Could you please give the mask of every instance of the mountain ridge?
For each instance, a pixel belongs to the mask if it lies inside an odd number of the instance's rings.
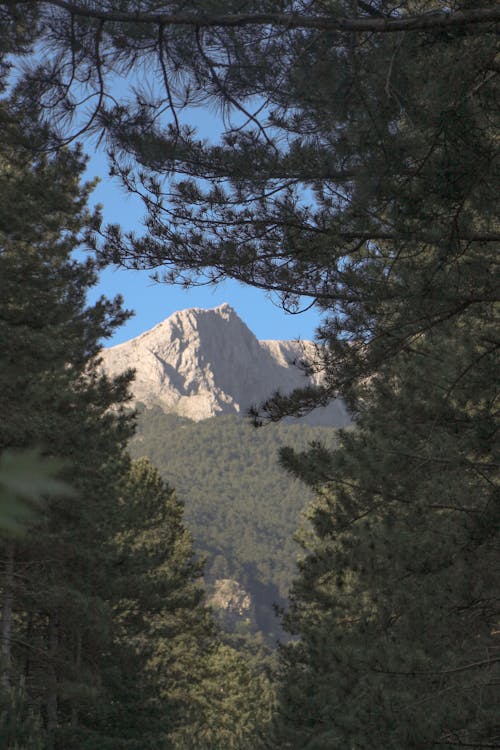
[[[158,405],[167,413],[171,413],[197,421],[224,414],[245,415],[250,407],[262,402],[277,390],[285,394],[318,380],[317,376],[310,378],[295,363],[314,354],[314,343],[282,340],[258,340],[229,304],[225,303],[214,308],[190,308],[176,312],[152,328],[127,342],[101,350],[104,371],[113,376],[129,368],[135,369],[136,375],[132,388],[134,402],[142,402],[147,406]],[[346,426],[350,420],[344,405],[338,398],[326,407],[318,408],[302,419],[309,424],[323,424],[336,427]]]

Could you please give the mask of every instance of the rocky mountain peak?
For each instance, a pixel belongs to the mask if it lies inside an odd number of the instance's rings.
[[[312,344],[289,341],[259,341],[228,303],[210,309],[192,308],[176,312],[158,325],[125,343],[103,350],[103,367],[112,376],[128,368],[136,369],[136,377],[133,386],[134,399],[149,405],[158,404],[165,410],[197,421],[221,414],[245,414],[250,406],[263,401],[277,389],[286,393],[309,382],[303,372],[294,364]],[[350,420],[342,403],[337,401],[324,409],[318,409],[306,419],[310,423],[344,426]]]

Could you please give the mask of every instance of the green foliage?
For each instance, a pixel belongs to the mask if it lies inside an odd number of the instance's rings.
[[[279,446],[290,445],[302,451],[314,440],[321,440],[332,447],[336,433],[334,429],[296,424],[271,425],[256,431],[248,422],[237,417],[219,417],[195,423],[165,414],[159,407],[139,413],[136,437],[129,447],[133,455],[147,455],[168,482],[175,487],[178,495],[185,505],[186,520],[193,534],[197,548],[206,556],[206,580],[210,585],[218,578],[235,578],[251,593],[257,606],[255,628],[265,632],[273,642],[278,631],[272,607],[274,603],[284,603],[294,573],[297,550],[293,537],[301,513],[312,496],[302,483],[283,472],[278,463]]]
[[[170,746],[172,735],[189,724],[194,692],[198,690],[204,663],[215,640],[214,629],[204,602],[204,594],[200,583],[201,565],[195,558],[190,535],[183,525],[183,509],[171,488],[164,484],[159,475],[144,458],[133,463],[122,490],[117,530],[113,543],[115,553],[113,590],[114,638],[110,675],[119,696],[107,710],[106,723],[118,728],[119,738],[126,730],[131,748],[143,748],[146,741],[153,747]]]
[[[218,750],[223,747],[232,750],[258,750],[265,747],[265,739],[269,731],[270,723],[275,704],[274,690],[266,666],[267,660],[246,651],[240,651],[227,644],[219,644],[210,654],[199,690],[201,695],[198,701],[193,704],[193,722],[186,731],[179,732],[177,739],[176,750],[190,750],[194,747],[204,750]]]
[[[195,556],[191,536],[183,524],[183,506],[146,459],[142,458],[133,462],[123,490],[120,506],[121,528],[115,536],[114,619],[116,623],[109,675],[113,682],[114,703],[103,710],[104,725],[115,728],[116,739],[108,746],[115,749],[121,738],[127,737],[126,749],[159,748],[216,750],[225,747],[241,750],[257,746],[256,734],[269,724],[273,702],[273,695],[269,677],[264,672],[265,655],[260,651],[240,653],[231,646],[220,642],[205,602],[201,584],[202,566]]]
[[[319,449],[300,455],[288,452],[284,458],[289,468],[315,485],[318,495],[309,512],[315,533],[304,538],[305,555],[300,566],[285,624],[302,639],[282,651],[281,719],[276,747],[296,748],[426,748],[443,743],[453,746],[489,746],[498,742],[497,705],[498,659],[497,655],[498,617],[495,592],[499,586],[498,549],[499,510],[496,484],[494,399],[495,395],[495,358],[487,355],[493,328],[488,304],[469,312],[462,326],[447,322],[421,339],[414,350],[385,365],[365,388],[357,429],[343,437],[341,447],[334,455]],[[310,466],[321,467],[324,480],[312,475]]]
[[[86,292],[97,280],[95,261],[74,259],[73,251],[95,221],[84,208],[88,189],[77,184],[84,164],[78,151],[66,151],[57,156],[33,158],[22,150],[14,128],[1,147],[0,188],[17,205],[18,213],[0,210],[0,330],[4,359],[0,380],[2,483],[10,491],[34,501],[41,492],[45,497],[37,513],[25,518],[26,535],[4,545],[0,589],[2,616],[0,678],[7,709],[0,711],[0,726],[9,750],[173,750],[201,741],[206,749],[217,750],[229,741],[234,750],[248,748],[250,733],[270,720],[271,688],[256,655],[250,661],[230,647],[220,643],[204,599],[201,563],[195,557],[191,536],[184,526],[182,505],[146,459],[131,463],[123,450],[132,433],[132,418],[125,408],[130,372],[110,381],[99,368],[99,343],[126,317],[119,299],[86,305]],[[218,687],[231,669],[230,695]],[[39,445],[43,462],[32,448]],[[22,683],[22,694],[11,689]]]
[[[7,197],[0,211],[0,336],[3,358],[0,376],[0,448],[11,491],[46,495],[37,513],[25,519],[25,536],[4,545],[0,589],[2,612],[2,686],[24,684],[26,704],[41,707],[49,750],[64,748],[66,729],[73,726],[75,737],[71,747],[83,749],[85,734],[91,730],[93,709],[102,697],[102,655],[108,646],[111,611],[107,603],[109,568],[108,540],[117,494],[116,480],[128,465],[124,448],[132,427],[120,404],[127,398],[128,373],[111,382],[99,371],[96,359],[102,337],[107,337],[126,317],[119,298],[86,306],[86,292],[97,280],[95,260],[79,261],[72,256],[97,218],[85,209],[90,187],[78,185],[85,164],[78,149],[53,156],[31,156],[13,124],[8,103],[1,112],[11,124],[0,148],[0,192]],[[45,458],[36,460],[35,447]],[[50,477],[57,467],[58,481]]]
[[[71,488],[54,477],[61,468],[61,463],[53,459],[43,458],[35,450],[21,452],[6,451],[0,457],[0,528],[3,532],[16,535],[22,533],[24,529],[24,524],[31,516],[35,508],[40,504],[43,495],[71,495]]]

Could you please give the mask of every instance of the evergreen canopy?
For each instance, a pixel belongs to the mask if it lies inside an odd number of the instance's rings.
[[[500,504],[498,500],[498,455],[494,405],[498,392],[494,358],[481,355],[480,337],[492,333],[491,311],[485,306],[470,313],[460,327],[450,323],[428,334],[418,343],[417,352],[404,353],[384,367],[365,389],[356,430],[343,435],[341,446],[334,454],[319,446],[304,455],[285,450],[282,457],[289,470],[315,488],[318,495],[309,512],[314,532],[303,538],[304,553],[284,625],[302,640],[283,649],[279,731],[276,746],[304,750],[326,750],[349,747],[358,750],[427,750],[432,747],[494,747],[499,741],[497,684],[499,675],[498,618]]]

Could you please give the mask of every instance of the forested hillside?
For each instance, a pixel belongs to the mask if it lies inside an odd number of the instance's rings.
[[[185,504],[185,516],[194,538],[195,548],[207,557],[205,576],[209,585],[217,579],[234,578],[252,595],[256,609],[253,627],[265,632],[272,641],[279,625],[273,611],[273,603],[284,604],[295,573],[295,562],[299,549],[293,538],[302,513],[314,495],[311,490],[300,481],[285,472],[279,464],[279,449],[286,445],[303,452],[315,440],[332,449],[335,443],[337,431],[331,428],[282,423],[257,429],[249,421],[236,416],[221,416],[195,423],[189,420],[166,414],[159,407],[154,409],[139,409],[137,432],[129,447],[133,456],[148,456]]]

